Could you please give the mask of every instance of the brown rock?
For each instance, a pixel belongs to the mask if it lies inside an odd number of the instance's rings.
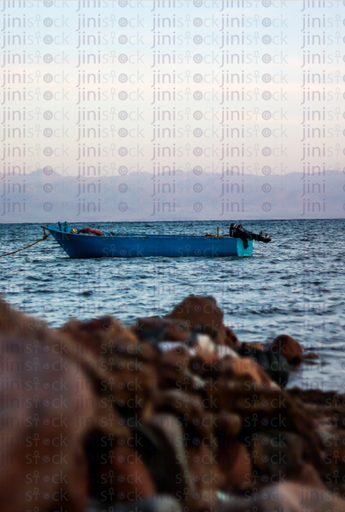
[[[1,436],[3,442],[8,444],[3,451],[3,464],[0,470],[0,498],[3,511],[26,511],[28,507],[27,503],[30,498],[39,509],[45,510],[51,506],[65,506],[66,511],[81,512],[86,504],[88,484],[85,464],[80,465],[80,457],[83,458],[82,447],[86,434],[93,424],[96,405],[96,399],[84,373],[71,362],[63,359],[61,349],[55,339],[51,340],[49,331],[45,331],[44,345],[31,337],[31,333],[0,333],[1,357],[0,365],[5,364],[4,380],[9,384],[3,396],[3,408],[0,419],[3,426]],[[76,481],[76,471],[81,479]],[[22,390],[18,399],[18,388]],[[67,503],[63,503],[65,494]]]
[[[189,447],[188,450],[189,470],[192,481],[194,483],[195,489],[193,493],[193,509],[205,511],[211,505],[218,501],[217,493],[225,484],[225,476],[219,464],[219,456],[210,447],[206,447],[202,443],[197,447]]]
[[[68,482],[64,484],[63,488],[66,492],[68,497],[68,501],[73,504],[74,509],[73,512],[84,512],[86,507],[89,494],[89,467],[85,451],[80,444],[72,454],[70,454],[70,466],[68,476]]]
[[[323,491],[322,477],[326,483],[328,473],[344,473],[345,455],[343,433],[345,396],[315,390],[308,392],[302,390],[285,392],[273,386],[267,374],[251,359],[237,357],[235,353],[221,357],[214,348],[229,351],[238,338],[223,325],[223,314],[213,298],[187,297],[171,314],[179,318],[146,321],[148,338],[126,328],[116,319],[105,317],[87,322],[70,321],[67,330],[53,331],[44,323],[12,310],[0,300],[0,341],[4,396],[0,413],[2,419],[3,465],[0,469],[0,498],[4,512],[26,512],[28,508],[50,509],[65,506],[66,512],[80,512],[84,509],[92,478],[105,481],[104,487],[110,499],[132,501],[133,493],[139,500],[161,491],[156,477],[157,467],[150,464],[149,455],[142,464],[139,455],[140,449],[126,444],[132,435],[125,419],[142,418],[148,440],[158,439],[154,449],[165,454],[169,443],[177,461],[182,453],[184,461],[175,464],[175,474],[168,462],[159,473],[178,477],[176,485],[200,497],[194,510],[209,510],[220,487],[224,492],[247,489],[253,484],[252,470],[270,476],[280,470],[288,480]],[[271,346],[293,362],[303,359],[301,346],[291,337],[284,335],[275,339]],[[190,328],[199,334],[194,354],[181,344],[173,344],[174,349],[163,353],[155,344],[155,332],[166,341],[184,341],[190,337]],[[67,493],[68,503],[52,503],[46,497],[58,491]],[[108,459],[106,464],[95,463],[100,452],[97,442],[101,437],[106,443],[103,452]],[[56,457],[62,451],[66,459],[55,466],[46,462],[42,457]],[[46,478],[35,484],[26,478],[36,470]],[[55,484],[55,474],[61,471],[66,475],[66,483]],[[27,505],[27,494],[38,488],[37,500]],[[323,433],[316,419],[338,427],[337,432],[329,426]],[[161,432],[170,431],[165,440],[158,435],[159,417],[163,418]],[[241,432],[247,436],[249,449],[236,438]],[[68,446],[56,446],[54,439],[61,435]],[[55,426],[61,415],[67,418],[66,424]],[[62,379],[64,389],[55,389],[57,379]],[[190,309],[182,320],[181,304]],[[23,441],[18,444],[6,444],[12,437]],[[284,456],[284,462],[276,463],[277,454]],[[31,382],[16,389],[15,382]],[[217,458],[216,467],[209,462],[214,454]],[[260,493],[263,480],[254,482]],[[283,443],[277,447],[278,431]],[[272,466],[265,460],[274,456]],[[14,386],[5,390],[6,381]],[[294,484],[286,484],[287,489],[294,489]],[[285,432],[281,432],[280,423],[284,424]],[[345,491],[339,481],[339,492]],[[30,371],[23,373],[28,363]],[[24,421],[15,423],[18,416]],[[259,507],[259,500],[251,504]],[[188,474],[188,485],[183,481]]]
[[[96,357],[111,351],[113,352],[120,347],[123,351],[131,344],[137,344],[137,339],[130,330],[125,327],[120,321],[113,317],[109,316],[105,316],[100,318],[92,319],[88,321],[82,321],[75,319],[69,320],[58,332],[62,337],[71,338],[78,343],[78,356],[82,357],[84,353],[90,352]]]
[[[36,318],[26,315],[12,307],[0,298],[0,331],[3,333],[14,332],[21,332],[33,338],[38,341],[45,338],[46,334],[50,329],[46,322]]]
[[[149,317],[145,318],[138,318],[135,324],[130,327],[130,330],[140,339],[147,341],[154,341],[155,343],[163,341],[170,341],[183,342],[189,339],[190,333],[188,326],[185,322],[181,321],[169,320],[165,318],[155,317]]]
[[[241,417],[237,414],[236,414],[223,411],[217,415],[215,425],[215,429],[217,434],[221,436],[225,436],[234,437],[238,435],[242,427],[242,421]]]
[[[153,401],[154,410],[159,413],[168,413],[174,415],[182,422],[184,426],[189,425],[197,432],[200,439],[203,439],[203,444],[206,446],[212,445],[212,442],[216,444],[215,437],[213,433],[213,424],[211,414],[205,407],[205,402],[198,394],[186,394],[184,391],[171,390],[167,391],[159,391],[154,394]]]
[[[216,300],[211,297],[207,297],[189,296],[176,306],[170,314],[166,315],[166,318],[182,321],[186,321],[189,325],[191,329],[194,329],[199,332],[203,332],[212,335],[213,339],[217,334],[218,330],[223,324],[223,313],[217,305]]]
[[[303,361],[304,359],[309,360],[316,360],[320,359],[320,356],[317,354],[312,352],[308,352],[304,354],[303,355]]]
[[[107,433],[118,435],[126,429],[119,422],[118,412],[126,410],[137,413],[141,417],[148,416],[150,412],[149,398],[151,391],[157,387],[157,377],[155,361],[158,356],[156,347],[138,340],[135,335],[116,319],[110,316],[106,316],[101,318],[83,322],[74,319],[68,322],[58,333],[65,345],[65,357],[78,363],[88,374],[98,395],[99,406],[97,412],[98,422]]]
[[[264,370],[251,358],[234,358],[230,356],[225,356],[217,365],[221,373],[227,374],[232,378],[234,382],[233,384],[240,383],[247,381],[251,383],[261,384],[265,383],[267,384],[271,384],[271,380]]]
[[[288,335],[281,335],[276,337],[272,343],[272,352],[276,351],[284,356],[289,363],[293,361],[296,362],[300,360],[303,353],[303,350],[301,346],[295,339]]]
[[[265,345],[262,344],[257,342],[245,342],[241,344],[246,348],[251,349],[264,351],[265,349]]]
[[[159,360],[159,367],[163,365],[168,365],[172,367],[177,371],[182,371],[186,370],[189,366],[191,358],[191,356],[187,348],[183,346],[177,346],[161,354]]]
[[[122,446],[114,446],[107,456],[106,463],[101,465],[99,471],[100,477],[100,481],[104,483],[107,489],[108,501],[116,500],[114,501],[128,502],[139,501],[156,494],[156,487],[150,473],[150,471],[142,459],[134,449],[126,445]]]
[[[234,332],[233,333],[232,329],[226,326],[225,325],[224,334],[224,344],[231,347],[239,347],[241,344]]]
[[[206,377],[212,373],[216,368],[217,362],[218,364],[219,359],[218,355],[212,352],[207,353],[200,351],[197,355],[192,357],[190,364],[191,371],[196,374],[202,377]]]
[[[154,462],[151,467],[151,472],[155,482],[159,494],[171,494],[184,493],[187,487],[189,491],[189,498],[195,489],[195,486],[191,478],[191,473],[189,470],[189,461],[187,448],[189,436],[185,434],[185,430],[181,423],[175,415],[164,413],[153,413],[150,420],[150,423],[145,425],[150,427],[151,438],[150,445],[150,452],[147,459]]]
[[[218,306],[215,299],[211,297],[188,296],[170,312],[165,318],[181,321],[185,321],[189,328],[197,332],[208,334],[213,340],[217,344],[233,346],[239,344],[237,337],[230,328],[224,326],[223,321],[224,315],[222,311]]]
[[[190,364],[191,356],[188,350],[183,346],[176,346],[176,347],[161,354],[157,366],[158,380],[160,389],[181,387],[182,384],[187,376],[186,372]]]
[[[273,429],[268,434],[264,433],[259,433],[257,439],[252,448],[252,455],[255,465],[260,471],[268,476],[271,481],[275,481],[279,475],[283,475],[297,474],[302,466],[302,461],[304,445],[302,439],[297,435],[290,432],[280,430],[278,432]]]
[[[235,438],[227,438],[225,443],[222,443],[219,449],[219,466],[223,473],[224,477],[224,490],[242,489],[250,482],[252,470],[252,466],[250,454],[244,444],[240,442]]]

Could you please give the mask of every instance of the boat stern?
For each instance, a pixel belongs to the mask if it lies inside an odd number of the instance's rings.
[[[237,243],[237,255],[241,257],[246,256],[252,256],[253,252],[253,240],[247,240],[248,246],[249,247],[245,248],[243,243],[242,239],[238,238],[236,239]]]

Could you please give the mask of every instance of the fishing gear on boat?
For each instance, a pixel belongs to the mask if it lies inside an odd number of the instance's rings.
[[[45,227],[47,227],[47,225],[45,225],[44,227],[43,225],[43,230],[44,234],[43,237],[36,241],[28,245],[23,248],[1,255],[0,254],[0,258],[3,257],[14,254],[18,252],[22,251],[33,246],[42,241],[46,240],[50,235],[50,233],[47,234],[45,231]]]
[[[99,236],[104,236],[105,234],[104,232],[98,229],[87,227],[88,228],[83,228],[78,231],[79,230],[75,230],[77,233],[82,234],[89,234]]]

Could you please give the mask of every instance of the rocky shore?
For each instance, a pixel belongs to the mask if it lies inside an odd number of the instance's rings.
[[[25,315],[0,300],[1,357],[0,361],[1,409],[0,438],[1,453],[0,474],[0,501],[2,512],[106,512],[135,511],[184,512],[345,511],[345,395],[317,390],[285,389],[291,365],[306,364],[318,356],[306,353],[291,336],[282,333],[268,346],[240,341],[232,330],[223,324],[223,314],[212,297],[189,296],[164,317],[138,318],[135,324],[127,328],[116,317],[108,316],[84,322],[72,319],[59,329],[52,329],[45,322]]]

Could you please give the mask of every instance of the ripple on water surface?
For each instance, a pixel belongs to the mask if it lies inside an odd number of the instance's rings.
[[[252,258],[156,258],[73,260],[67,256],[51,237],[30,249],[1,260],[0,282],[2,294],[8,302],[30,314],[45,318],[54,326],[62,325],[71,315],[82,319],[112,313],[128,324],[138,316],[164,315],[187,294],[213,295],[224,310],[226,323],[233,328],[242,341],[271,341],[278,334],[287,333],[293,336],[306,348],[310,348],[322,355],[319,365],[303,367],[292,374],[291,383],[306,387],[312,382],[325,389],[331,388],[345,391],[345,345],[344,276],[344,242],[345,220],[294,221],[253,221],[243,223],[248,230],[269,232],[273,240],[271,244],[254,243],[254,253]],[[118,232],[192,234],[215,233],[218,225],[221,232],[227,233],[230,222],[98,223],[97,227]],[[5,225],[0,225],[3,253],[25,246],[41,236],[41,225],[27,224]]]

